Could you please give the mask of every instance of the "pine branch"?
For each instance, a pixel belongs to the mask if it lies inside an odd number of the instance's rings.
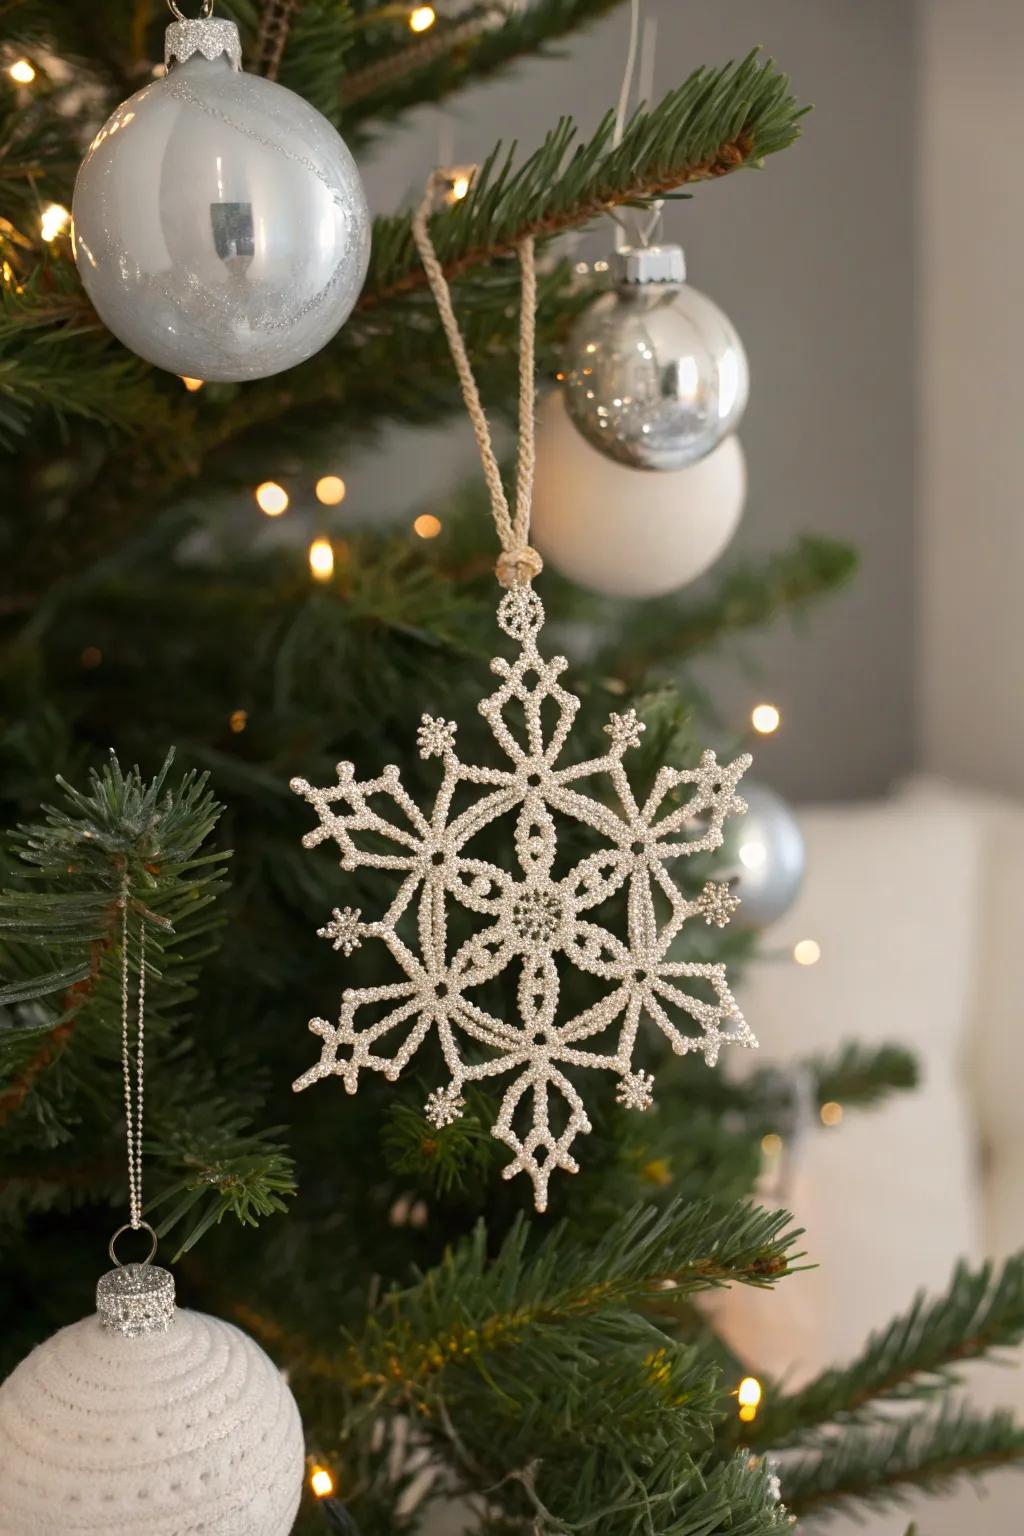
[[[286,1196],[295,1193],[294,1166],[283,1145],[275,1139],[281,1128],[253,1132],[250,1121],[221,1100],[214,1100],[198,1114],[194,1105],[191,1112],[177,1113],[174,1124],[166,1126],[148,1151],[182,1174],[146,1206],[150,1221],[159,1208],[171,1207],[163,1212],[156,1231],[161,1239],[185,1222],[175,1259],[191,1249],[209,1229],[231,1214],[240,1224],[255,1227],[261,1219],[286,1210]]]
[[[794,1128],[798,1111],[797,1078],[807,1082],[817,1106],[835,1100],[847,1108],[870,1109],[882,1104],[894,1093],[906,1092],[917,1086],[919,1074],[915,1058],[903,1048],[884,1044],[873,1048],[852,1041],[840,1047],[834,1055],[805,1058],[786,1071],[774,1066],[755,1070],[741,1080],[731,1080],[723,1076],[701,1082],[700,1093],[703,1106],[716,1115],[741,1116],[751,1137],[758,1138],[769,1130],[787,1136]],[[673,1062],[665,1082],[665,1091],[671,1091],[674,1076],[686,1082],[687,1064]]]
[[[4,1043],[18,1055],[20,1033],[50,1032],[49,1047],[37,1050],[32,1059],[40,1070],[56,1059],[55,1041],[68,1039],[75,1020],[86,1005],[108,1005],[120,986],[110,957],[119,944],[122,901],[153,935],[147,962],[152,1012],[182,1000],[191,978],[195,945],[210,930],[205,910],[221,888],[221,856],[197,853],[221,813],[201,777],[187,773],[176,788],[167,786],[173,753],[155,779],[146,785],[135,769],[125,776],[114,757],[101,774],[93,773],[85,794],[58,779],[65,796],[64,807],[46,807],[44,820],[21,828],[12,838],[14,853],[31,870],[21,885],[0,894],[0,933],[6,942],[9,980],[0,990],[0,1007],[11,1010],[6,1037],[0,1037],[0,1062]],[[19,1087],[13,1109],[21,1108],[27,1095]],[[39,1007],[57,996],[57,1010]],[[24,1086],[24,1073],[17,1073],[16,1082]]]
[[[424,38],[396,50],[392,45],[373,53],[342,80],[341,95],[346,133],[360,140],[359,127],[373,117],[393,119],[419,105],[441,101],[479,79],[489,77],[527,56],[548,54],[553,43],[598,21],[624,0],[536,0],[530,7],[510,12],[493,3],[473,6],[450,19],[441,18]]]
[[[1009,1259],[998,1274],[990,1262],[974,1270],[962,1263],[957,1266],[946,1294],[930,1302],[920,1293],[906,1312],[870,1338],[862,1354],[846,1367],[830,1369],[792,1395],[769,1390],[764,1409],[746,1438],[773,1449],[806,1440],[808,1434],[829,1423],[848,1424],[876,1413],[880,1402],[918,1398],[944,1392],[957,1381],[956,1366],[1018,1344],[1024,1337],[1024,1253]]]
[[[588,144],[573,147],[577,132],[570,118],[563,119],[534,154],[515,170],[512,155],[493,152],[466,198],[432,219],[431,237],[449,279],[512,252],[525,237],[543,240],[582,225],[620,205],[647,201],[760,162],[795,141],[803,112],[790,94],[788,80],[754,51],[742,61],[716,69],[700,68],[652,110],[636,112],[617,147],[613,145],[614,114],[608,113]],[[412,241],[410,217],[376,221],[370,271],[360,304],[364,312],[422,289],[427,281]]]
[[[421,1395],[452,1361],[480,1360],[536,1331],[599,1313],[622,1310],[652,1296],[682,1300],[699,1291],[731,1283],[768,1286],[788,1273],[797,1232],[785,1232],[787,1214],[740,1206],[723,1212],[706,1203],[673,1204],[661,1212],[639,1206],[616,1223],[594,1245],[575,1245],[564,1227],[557,1227],[528,1252],[533,1229],[525,1220],[517,1222],[496,1258],[488,1257],[486,1230],[480,1226],[415,1287],[389,1295],[349,1354],[344,1375],[358,1389]]]
[[[338,127],[341,117],[339,82],[344,76],[349,55],[355,39],[355,17],[349,0],[280,0],[274,0],[280,6],[293,6],[286,50],[278,58],[280,82],[301,95]]]
[[[838,1101],[847,1106],[862,1109],[874,1108],[885,1102],[894,1093],[913,1091],[920,1083],[920,1074],[916,1058],[902,1047],[885,1044],[875,1047],[849,1041],[833,1058],[815,1057],[808,1064],[816,1082],[819,1105],[831,1101]]]
[[[486,13],[439,24],[426,36],[401,49],[390,51],[348,74],[342,82],[341,99],[347,131],[350,121],[358,121],[360,114],[355,109],[362,104],[374,101],[390,92],[395,85],[406,81],[409,76],[418,75],[432,65],[456,51],[465,51],[465,45],[475,42],[494,26],[493,15]],[[417,93],[417,100],[429,99]]]
[[[607,648],[605,665],[632,686],[658,668],[704,653],[740,631],[764,628],[786,613],[801,615],[817,601],[848,586],[857,571],[858,557],[850,546],[824,537],[803,535],[790,548],[757,561],[746,560],[719,577],[708,596],[695,605],[679,597],[634,605]]]
[[[937,1417],[919,1415],[893,1423],[847,1429],[819,1453],[785,1464],[782,1474],[784,1505],[799,1518],[812,1514],[818,1519],[849,1511],[892,1508],[917,1492],[945,1493],[958,1481],[998,1467],[1024,1462],[1024,1434],[1007,1411],[978,1416],[967,1409],[951,1407]]]

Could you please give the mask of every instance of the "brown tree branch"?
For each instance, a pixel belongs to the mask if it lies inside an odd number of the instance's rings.
[[[663,176],[639,177],[629,187],[617,188],[614,196],[595,196],[567,210],[525,223],[507,240],[475,246],[442,266],[449,281],[475,266],[489,263],[497,257],[513,256],[519,243],[528,238],[545,239],[584,225],[623,204],[653,200],[686,185],[719,178],[743,167],[755,151],[751,134],[742,131],[735,139],[719,146],[710,157],[686,167],[675,167]],[[364,291],[356,307],[360,312],[370,311],[399,297],[421,290],[427,283],[425,270],[417,264],[390,283]]]
[[[257,43],[256,67],[258,72],[272,81],[277,79],[284,53],[290,27],[300,0],[265,0],[261,14]]]

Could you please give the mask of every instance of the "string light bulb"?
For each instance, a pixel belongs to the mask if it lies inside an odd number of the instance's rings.
[[[431,539],[437,537],[442,529],[441,520],[432,514],[421,514],[413,521],[413,529],[417,536],[423,539]]]
[[[321,1499],[329,1497],[334,1493],[335,1489],[334,1479],[329,1469],[321,1465],[317,1465],[312,1468],[310,1475],[310,1487],[315,1496]]]
[[[269,517],[277,517],[284,513],[289,505],[289,495],[279,483],[268,481],[260,484],[255,491],[255,498],[260,509]]]
[[[419,5],[412,10],[409,17],[409,27],[415,33],[423,33],[436,23],[437,16],[432,5]]]
[[[50,203],[43,211],[40,222],[40,230],[43,240],[48,243],[53,242],[69,224],[71,216],[68,210],[60,204]]]
[[[842,1122],[844,1113],[842,1105],[835,1101],[829,1101],[821,1105],[820,1116],[822,1124],[827,1127],[836,1127]]]
[[[740,1382],[737,1393],[739,1405],[739,1417],[744,1422],[751,1422],[756,1416],[763,1394],[761,1384],[757,1379],[749,1375]]]
[[[318,500],[323,505],[332,506],[340,504],[345,498],[347,490],[344,480],[336,475],[327,475],[322,477],[316,482],[315,493]]]
[[[308,554],[309,567],[314,579],[323,582],[330,580],[334,575],[335,561],[333,548],[330,541],[324,537],[318,537],[310,544]]]
[[[453,179],[451,189],[451,197],[453,201],[461,201],[467,196],[470,188],[470,176],[464,173],[459,173]]]
[[[17,84],[26,85],[30,84],[36,79],[36,70],[28,59],[22,58],[11,64],[8,70],[9,75]]]
[[[772,734],[778,729],[781,722],[781,716],[777,707],[770,703],[760,703],[753,708],[751,716],[751,724],[756,732],[766,735]]]
[[[183,385],[189,393],[194,393],[199,391],[204,387],[205,381],[201,379],[185,376],[181,376]]]

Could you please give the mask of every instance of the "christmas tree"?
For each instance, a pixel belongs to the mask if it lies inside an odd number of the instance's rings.
[[[311,820],[288,783],[330,785],[348,760],[368,779],[396,763],[412,802],[431,804],[455,720],[464,761],[494,762],[494,744],[477,708],[497,648],[494,529],[474,481],[420,540],[405,531],[345,536],[326,510],[318,549],[255,550],[234,513],[258,480],[265,511],[287,506],[287,489],[319,483],[324,508],[344,494],[335,467],[386,422],[443,423],[463,405],[406,210],[375,220],[369,275],[353,314],[328,347],[297,369],[246,385],[175,379],[128,354],[99,321],[76,276],[67,211],[78,160],[111,109],[152,77],[165,18],[147,0],[7,0],[0,106],[0,428],[3,801],[8,826],[0,923],[0,1314],[0,1378],[52,1331],[87,1312],[107,1237],[124,1210],[124,1123],[119,1120],[122,928],[125,907],[147,930],[146,1208],[187,1304],[240,1324],[285,1369],[302,1411],[310,1469],[297,1531],[417,1532],[452,1504],[454,1528],[494,1536],[533,1532],[757,1536],[846,1509],[878,1508],[1024,1455],[1024,1430],[947,1398],[957,1367],[1024,1336],[1024,1263],[960,1268],[945,1295],[909,1308],[849,1362],[796,1389],[756,1382],[707,1322],[700,1295],[721,1285],[776,1286],[805,1258],[791,1218],[755,1202],[761,1139],[794,1113],[785,1082],[764,1068],[737,1078],[671,1049],[657,1030],[637,1039],[633,1096],[655,1075],[657,1112],[630,1114],[613,1081],[588,1080],[578,1174],[555,1173],[540,1216],[528,1178],[502,1179],[510,1148],[492,1133],[501,1093],[485,1075],[425,1116],[445,1072],[438,1043],[427,1039],[395,1083],[367,1077],[353,1098],[331,1080],[297,1099],[290,1089],[315,1059],[305,1021],[335,1008],[340,988],[387,985],[382,947],[359,942],[361,914],[381,910],[375,872],[301,849]],[[488,411],[515,416],[521,242],[539,252],[537,376],[553,383],[571,325],[592,298],[558,238],[595,220],[759,165],[795,141],[803,113],[774,63],[757,56],[700,70],[618,126],[611,112],[588,140],[563,120],[530,152],[495,151],[473,179],[458,177],[430,225]],[[222,0],[241,32],[247,67],[295,89],[337,125],[357,157],[390,123],[572,38],[618,0],[535,0],[527,7],[382,5],[368,0]],[[545,573],[549,621],[592,620],[573,667],[578,762],[608,754],[610,715],[644,783],[671,765],[670,797],[699,770],[708,729],[690,664],[721,639],[806,608],[852,575],[848,549],[810,537],[758,564],[729,565],[700,596],[596,609],[581,592]],[[914,1064],[896,1047],[870,1051],[853,1044],[838,1057],[806,1063],[817,1099],[865,1109],[914,1085]],[[715,922],[688,923],[672,953],[681,965],[741,965],[751,940]],[[694,905],[717,875],[711,850],[675,877]],[[488,978],[490,1014],[518,1016],[513,970]],[[481,858],[508,863],[497,827],[485,829]],[[563,999],[575,1012],[590,998],[564,973]],[[723,763],[742,747],[719,738]]]

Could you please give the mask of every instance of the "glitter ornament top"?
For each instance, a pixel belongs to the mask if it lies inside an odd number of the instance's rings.
[[[347,955],[375,940],[389,953],[396,979],[344,990],[337,1026],[317,1017],[309,1027],[322,1040],[320,1059],[293,1084],[297,1091],[336,1075],[353,1094],[365,1069],[395,1081],[428,1036],[435,1031],[449,1078],[430,1092],[424,1114],[439,1128],[464,1114],[466,1085],[510,1077],[492,1133],[513,1152],[503,1176],[525,1173],[532,1181],[537,1210],[546,1210],[551,1171],[578,1172],[572,1145],[592,1128],[575,1081],[587,1068],[615,1074],[619,1104],[642,1112],[653,1104],[654,1078],[633,1064],[638,1031],[646,1018],[679,1055],[697,1051],[713,1066],[723,1044],[757,1045],[728,987],[724,965],[676,959],[673,946],[688,918],[721,924],[732,915],[727,889],[710,883],[692,900],[671,877],[673,861],[721,847],[725,819],[746,809],[736,790],[749,756],[724,765],[708,750],[694,768],[660,767],[645,794],[636,795],[623,765],[645,730],[634,709],[608,717],[606,752],[584,761],[562,761],[581,701],[559,681],[569,665],[563,655],[545,659],[536,645],[545,611],[529,580],[541,563],[528,543],[533,440],[533,349],[536,290],[532,241],[519,246],[523,278],[520,357],[520,451],[515,514],[511,513],[447,285],[428,233],[428,213],[436,176],[412,224],[475,428],[502,548],[497,575],[508,588],[498,607],[498,625],[517,645],[516,657],[491,661],[500,686],[478,705],[504,760],[492,767],[464,762],[456,750],[457,723],[423,715],[416,740],[421,758],[441,760],[441,784],[428,812],[405,791],[397,765],[362,781],[349,761],[338,764],[336,785],[320,788],[295,778],[291,787],[311,804],[320,824],[303,839],[309,849],[331,839],[339,845],[342,870],[371,869],[391,877],[395,891],[379,917],[338,907],[319,933]],[[479,857],[474,839],[490,824],[504,820],[511,832],[509,858],[500,864]],[[511,969],[516,977],[517,1017],[498,1017],[488,1005],[487,987]],[[568,968],[587,976],[597,998],[576,1012],[562,1006],[561,980]],[[602,845],[566,865],[560,830],[575,825]]]

